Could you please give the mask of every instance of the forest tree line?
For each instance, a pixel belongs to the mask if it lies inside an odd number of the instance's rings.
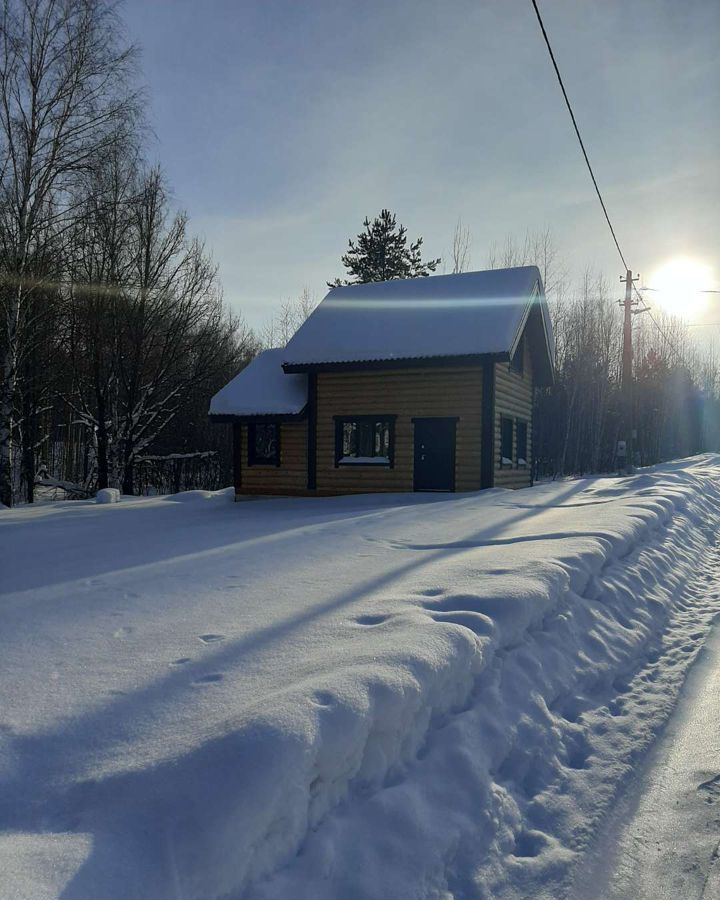
[[[0,503],[33,498],[36,482],[62,482],[76,494],[111,485],[132,494],[149,467],[167,482],[156,457],[171,454],[174,483],[182,456],[188,456],[188,471],[198,473],[198,452],[215,459],[226,441],[207,424],[207,399],[256,352],[255,338],[224,306],[217,271],[206,248],[189,233],[187,217],[172,208],[163,174],[144,160],[146,125],[142,117],[143,93],[137,86],[136,51],[125,43],[114,4],[100,0],[7,0],[0,15]]]
[[[536,478],[611,472],[618,468],[617,441],[624,438],[622,388],[623,313],[620,302],[620,283],[589,267],[574,282],[548,228],[518,241],[509,236],[501,247],[492,248],[484,264],[488,268],[536,263],[541,272],[553,325],[555,344],[555,385],[536,392],[533,419],[533,465]],[[634,464],[644,466],[689,455],[710,449],[720,449],[720,363],[712,340],[697,341],[688,324],[655,308],[649,313],[638,312],[633,321],[633,386]],[[466,251],[471,235],[459,222],[455,234],[453,258],[457,261],[459,248]]]
[[[145,134],[135,50],[125,44],[114,6],[101,0],[7,0],[0,17],[0,504],[33,499],[36,486],[60,485],[72,496],[84,496],[104,486],[118,486],[126,493],[170,492],[195,487],[217,488],[231,482],[229,429],[208,424],[208,399],[263,347],[283,345],[315,307],[316,297],[306,288],[296,300],[286,301],[265,327],[255,333],[225,307],[217,270],[207,249],[190,232],[187,216],[173,208],[162,171],[146,162]],[[601,275],[587,270],[579,284],[570,284],[549,231],[493,248],[477,268],[536,263],[543,276],[555,328],[557,378],[554,386],[537,394],[534,421],[535,473],[538,477],[612,470],[620,427],[621,314],[615,292]],[[638,463],[646,464],[718,446],[719,368],[711,351],[699,352],[682,323],[664,318],[657,325],[641,315],[636,319],[635,394]],[[385,209],[349,243],[341,261],[347,276],[330,284],[465,271],[471,267],[470,231],[459,222],[446,259],[422,260],[422,238],[411,242],[393,214]]]

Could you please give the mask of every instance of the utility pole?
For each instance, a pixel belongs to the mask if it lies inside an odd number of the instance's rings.
[[[636,436],[634,418],[633,376],[632,317],[637,301],[633,301],[633,283],[639,279],[639,275],[633,278],[632,271],[627,269],[625,278],[619,278],[626,288],[624,301],[618,301],[624,308],[622,371],[623,439],[618,442],[618,454],[619,468],[624,468],[629,475],[633,471],[633,444]],[[621,465],[624,456],[625,466]]]

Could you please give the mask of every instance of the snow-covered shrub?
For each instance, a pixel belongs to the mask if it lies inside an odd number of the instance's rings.
[[[103,504],[120,502],[121,496],[119,489],[115,488],[105,488],[97,491],[96,498],[96,503]]]

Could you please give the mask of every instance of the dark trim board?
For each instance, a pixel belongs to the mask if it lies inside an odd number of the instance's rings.
[[[452,421],[456,423],[461,420],[459,416],[450,416],[434,415],[432,416],[419,416],[411,417],[411,423],[415,423],[419,421],[427,421],[432,420],[441,419],[445,421]]]
[[[530,473],[530,486],[534,486],[535,482],[535,433],[534,429],[536,397],[536,391],[533,389],[531,396],[531,409],[529,427],[529,438],[531,451],[529,455],[530,459],[527,460]]]
[[[308,401],[305,408],[308,420],[307,429],[307,489],[311,491],[316,490],[317,484],[317,376],[316,372],[309,372],[308,377]]]
[[[307,414],[307,404],[299,413],[293,414],[288,413],[284,414],[241,415],[219,414],[210,414],[209,418],[212,423],[249,424],[255,423],[274,422],[280,423],[301,421],[305,419]]]
[[[485,362],[483,369],[482,390],[481,441],[481,489],[494,487],[494,458],[495,394],[495,366],[493,361]]]
[[[232,427],[233,435],[233,477],[235,492],[239,494],[242,483],[242,427],[240,423],[234,423]]]
[[[383,413],[371,414],[359,414],[347,413],[349,414],[333,415],[333,420],[362,420],[360,419],[369,420],[397,420],[399,414],[387,414]]]
[[[508,361],[510,356],[506,351],[492,354],[473,354],[453,356],[446,356],[340,362],[312,363],[298,364],[286,363],[282,366],[286,374],[299,373],[383,370],[389,370],[415,368],[440,368],[484,365],[487,360]]]
[[[536,300],[541,295],[539,282],[536,282],[524,309],[522,317],[519,323],[509,351],[510,359],[514,356],[519,342],[523,335]]]
[[[547,383],[543,386],[550,386],[555,382],[554,363],[554,354],[551,337],[548,331],[549,323],[544,314],[547,310],[544,293],[541,287],[541,282],[537,282],[522,317],[509,351],[509,355],[511,359],[515,354],[518,344],[528,328],[539,318],[546,352],[546,358],[549,362],[549,368],[546,374],[548,378]],[[544,306],[540,306],[541,300]]]

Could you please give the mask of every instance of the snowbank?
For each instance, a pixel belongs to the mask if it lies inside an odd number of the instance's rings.
[[[474,495],[272,500],[254,504],[134,502],[113,517],[92,506],[12,512],[0,522],[0,543],[17,563],[2,587],[11,592],[0,604],[0,688],[4,722],[0,730],[0,865],[9,873],[8,897],[264,898],[562,897],[583,848],[635,760],[658,731],[719,606],[715,539],[720,505],[720,458],[706,457],[624,479],[597,479]],[[47,547],[42,570],[22,557]],[[81,563],[67,551],[80,543],[92,550]]]
[[[116,488],[105,488],[97,491],[95,498],[95,502],[99,504],[108,504],[120,502],[121,496],[120,491]]]
[[[191,490],[169,495],[163,495],[160,499],[166,502],[177,503],[202,503],[206,501],[234,501],[235,493],[233,486],[217,491],[211,491],[199,489]]]

